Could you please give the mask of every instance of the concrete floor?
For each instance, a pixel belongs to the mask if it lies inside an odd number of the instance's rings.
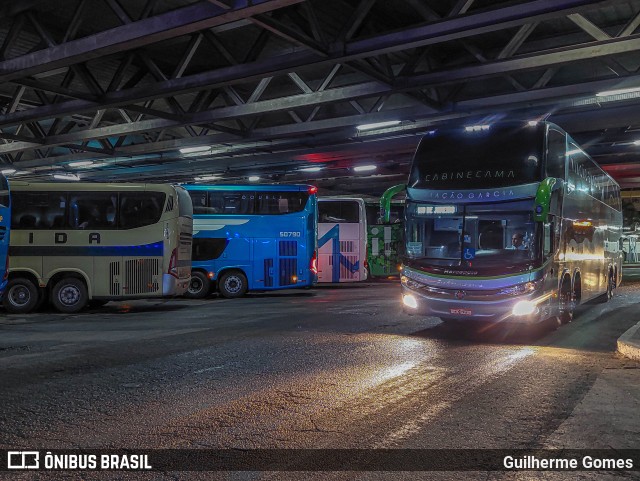
[[[626,382],[638,384],[638,365],[614,355],[617,337],[640,319],[640,282],[627,280],[610,303],[585,307],[572,323],[554,331],[545,326],[529,329],[498,328],[460,331],[432,318],[411,317],[401,312],[398,286],[394,283],[350,285],[252,295],[234,301],[215,297],[199,301],[180,299],[110,303],[104,307],[70,316],[47,311],[27,316],[0,315],[0,447],[11,449],[120,448],[530,448],[558,446],[551,441],[561,439],[563,447],[586,447],[576,439],[586,434],[584,426],[571,438],[573,425],[566,425],[602,375],[627,370]],[[300,473],[296,475],[236,472],[216,475],[216,479],[468,479],[472,473],[431,473],[417,477],[415,473]],[[589,448],[638,447],[638,432],[598,437],[603,424],[592,424]],[[125,475],[95,479],[212,479],[213,473],[157,473]],[[493,473],[490,478],[511,479],[515,473]],[[43,479],[26,473],[21,479]]]

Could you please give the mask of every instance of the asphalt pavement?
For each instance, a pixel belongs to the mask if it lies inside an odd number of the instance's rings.
[[[583,307],[572,323],[556,329],[551,324],[524,329],[507,326],[467,329],[445,325],[435,318],[411,317],[401,312],[398,286],[392,282],[251,295],[243,299],[163,300],[114,303],[72,316],[47,311],[28,316],[4,315],[0,316],[0,447],[7,449],[178,448],[443,449],[636,448],[640,439],[638,377],[640,364],[616,354],[616,339],[640,319],[638,281],[627,281],[609,303]],[[519,473],[312,472],[302,473],[160,473],[62,474],[50,479],[508,479],[538,479]],[[49,479],[41,475],[13,473],[6,479]],[[630,480],[628,474],[601,472],[598,476]],[[565,473],[551,473],[549,479],[576,479]]]

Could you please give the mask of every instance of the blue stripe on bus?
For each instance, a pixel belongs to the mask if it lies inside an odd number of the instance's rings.
[[[163,242],[159,242],[150,244],[129,246],[103,246],[99,245],[81,246],[68,246],[64,245],[48,246],[9,246],[9,254],[13,256],[119,256],[142,257],[156,257],[163,256],[164,252],[164,247]]]

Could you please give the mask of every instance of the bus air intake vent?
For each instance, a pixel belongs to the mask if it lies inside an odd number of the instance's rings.
[[[160,263],[159,259],[133,259],[124,261],[124,269],[125,277],[124,282],[125,286],[123,289],[125,295],[137,295],[157,292],[160,288]]]
[[[340,241],[340,252],[343,253],[350,253],[355,252],[355,245],[354,241]]]
[[[273,261],[272,257],[264,260],[264,286],[267,287],[273,287]]]
[[[0,226],[0,241],[3,241],[5,239],[6,233],[6,227],[2,226]]]
[[[281,258],[279,261],[279,282],[280,286],[292,285],[296,284],[297,280],[296,274],[297,270],[297,258]]]
[[[297,256],[297,248],[298,244],[297,241],[279,241],[279,256],[285,256],[292,257]]]
[[[120,261],[116,261],[109,264],[109,294],[113,296],[121,296],[120,287]]]

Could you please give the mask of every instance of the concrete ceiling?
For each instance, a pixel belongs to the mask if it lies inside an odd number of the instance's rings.
[[[47,179],[57,172],[77,173],[83,179],[118,181],[143,180],[183,182],[214,174],[226,182],[242,182],[251,174],[270,182],[315,182],[326,191],[375,193],[405,180],[410,159],[420,135],[443,123],[475,123],[511,118],[552,120],[563,127],[625,187],[640,187],[640,113],[640,90],[595,96],[605,91],[640,87],[640,1],[541,0],[507,2],[480,0],[112,0],[5,0],[0,6],[0,162],[21,177]],[[355,126],[393,120],[400,124],[361,132]],[[352,167],[374,163],[379,168],[373,173],[356,174]],[[201,152],[181,153],[187,147],[204,147]],[[318,173],[300,170],[314,166],[323,168]]]

